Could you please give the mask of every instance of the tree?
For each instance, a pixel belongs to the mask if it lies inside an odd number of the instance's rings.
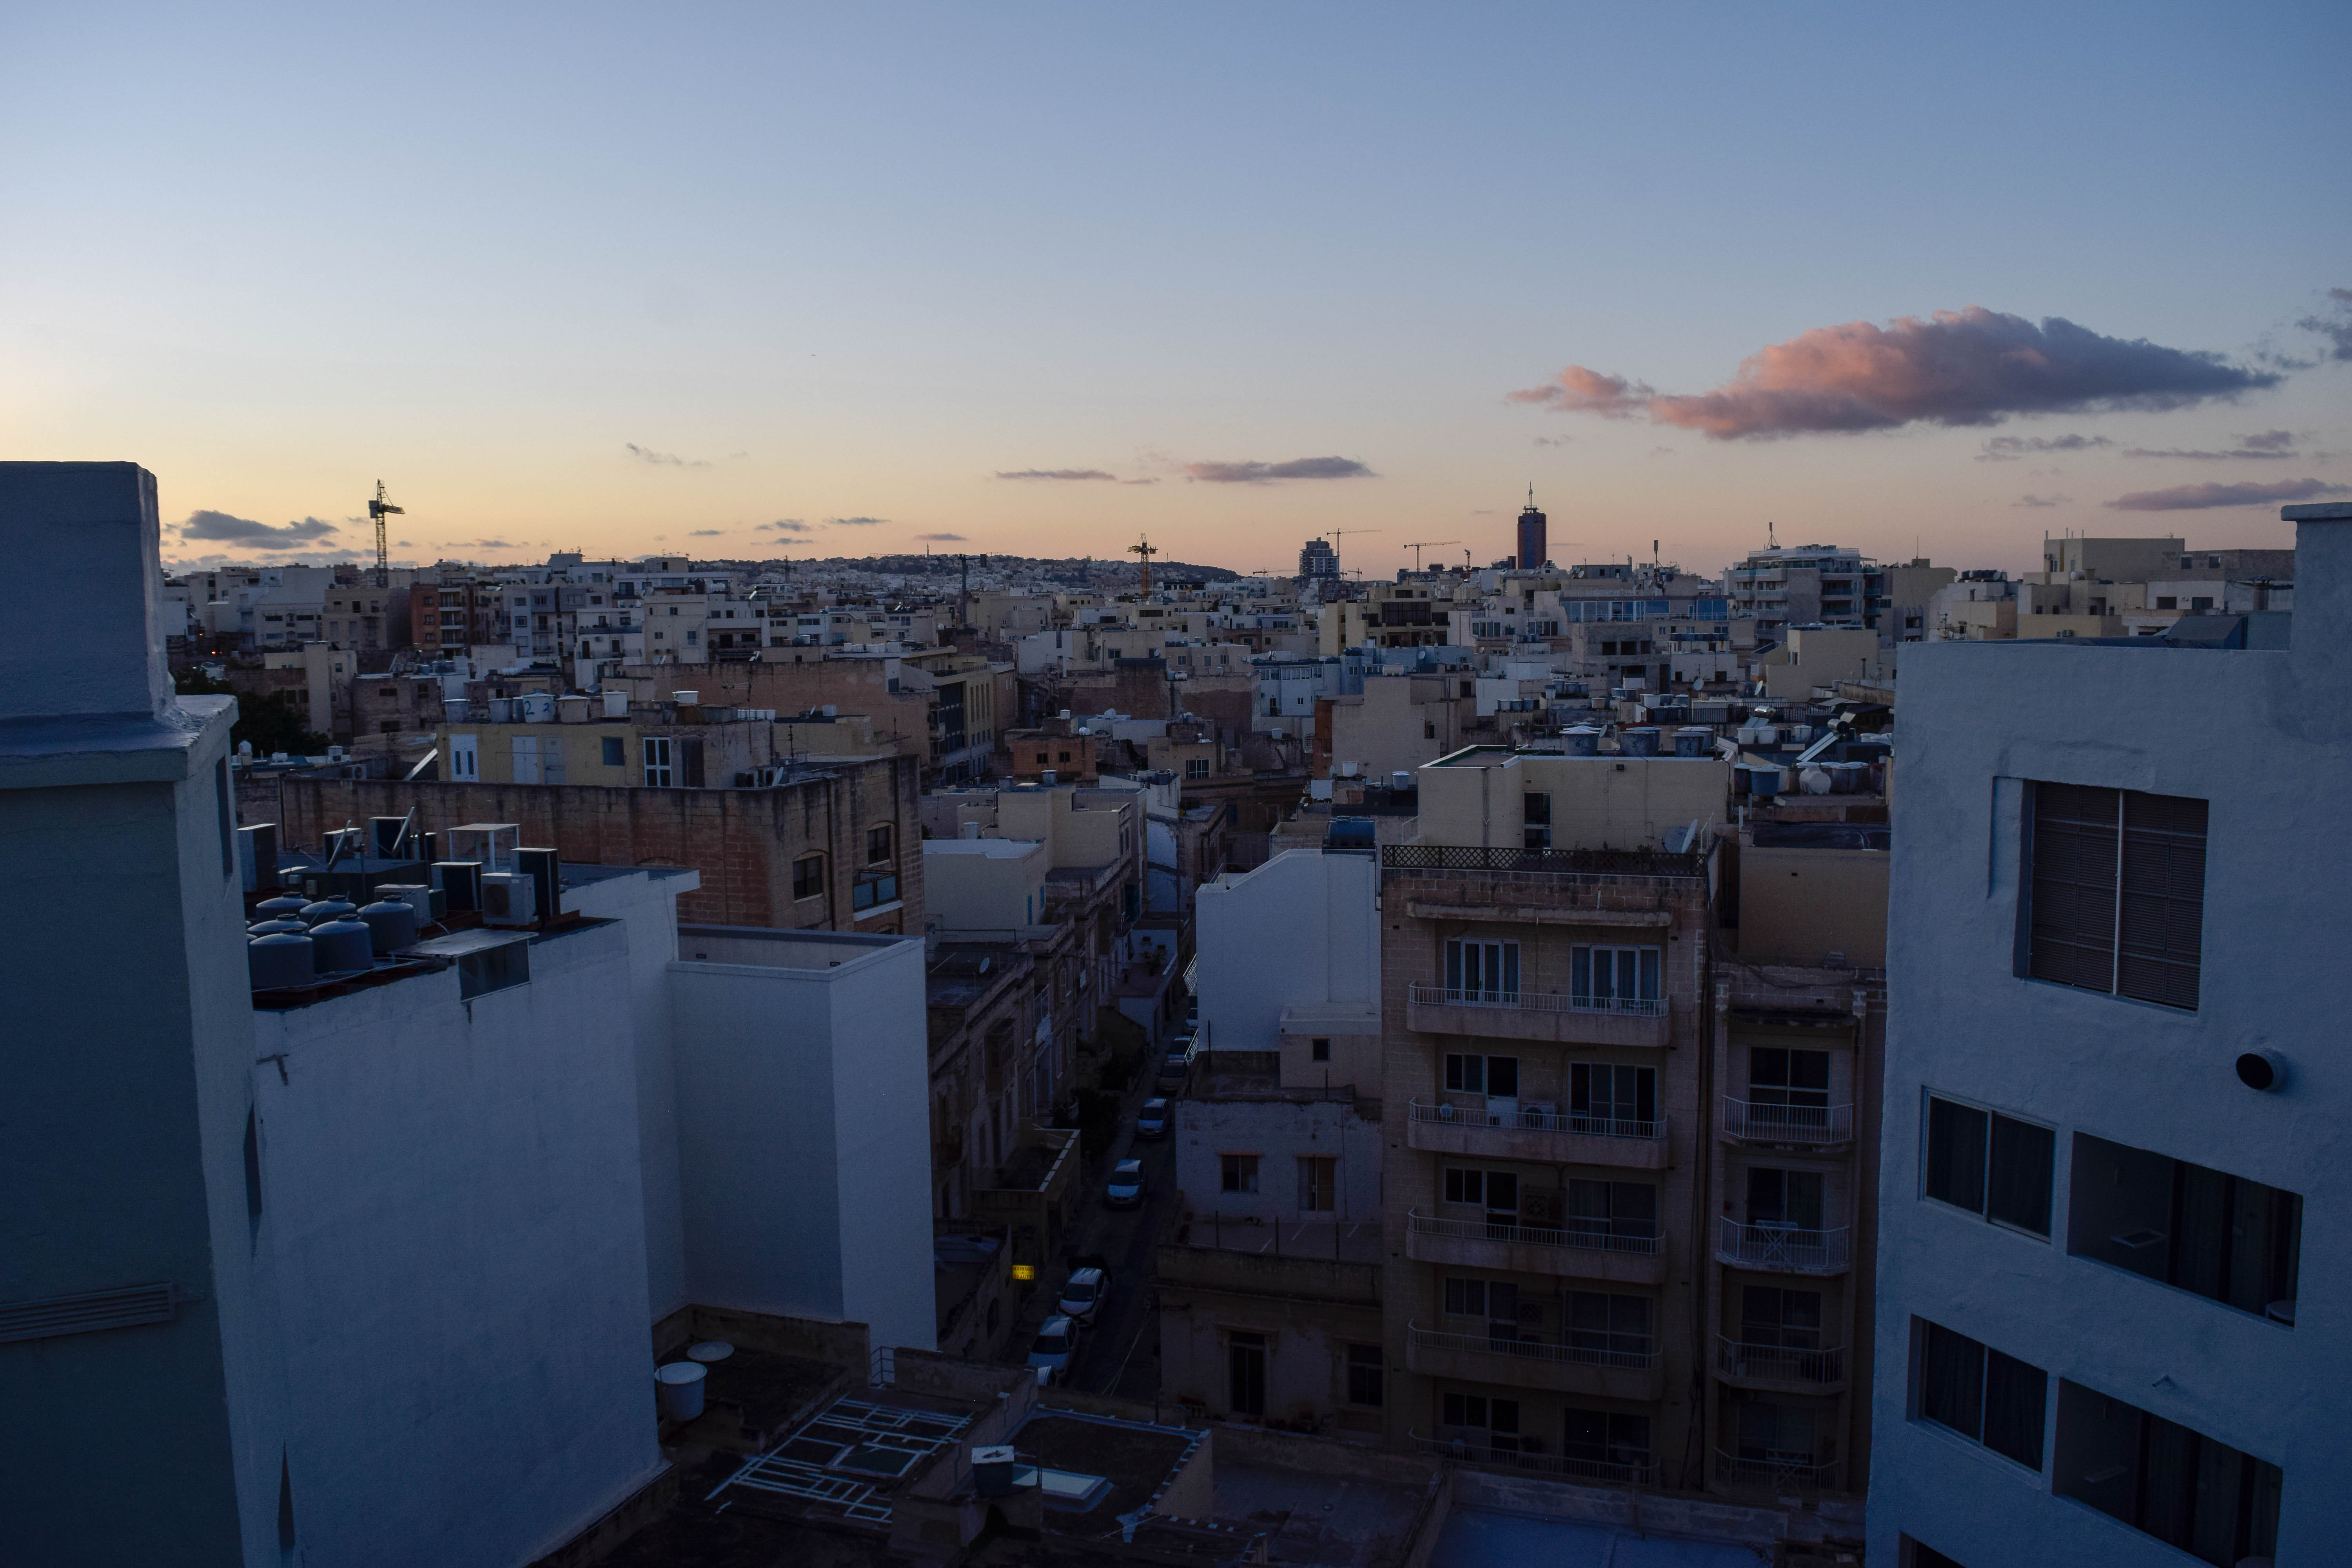
[[[229,682],[211,679],[199,668],[181,672],[175,679],[176,689],[183,695],[221,694],[236,696],[238,715],[232,731],[232,743],[250,742],[256,755],[265,758],[279,751],[293,755],[323,752],[330,743],[328,736],[306,730],[300,711],[289,692],[258,695],[238,692]]]

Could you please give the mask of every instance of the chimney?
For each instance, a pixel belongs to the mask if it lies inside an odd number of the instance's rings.
[[[2296,525],[2293,616],[2290,629],[2292,667],[2300,684],[2327,698],[2315,711],[2341,711],[2340,695],[2352,681],[2352,503],[2333,502],[2283,507],[2281,518]]]
[[[155,720],[172,704],[173,692],[158,622],[161,594],[160,531],[155,477],[132,462],[0,462],[0,510],[13,554],[0,620],[11,628],[8,680],[0,683],[0,720],[114,714]]]

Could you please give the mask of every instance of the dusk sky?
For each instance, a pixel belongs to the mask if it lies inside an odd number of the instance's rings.
[[[1766,538],[2027,570],[2043,532],[2179,533],[2205,545],[2289,544],[2277,504],[2352,491],[2352,5],[1732,6],[1087,6],[194,8],[17,3],[0,16],[0,426],[10,458],[138,460],[158,473],[173,559],[337,559],[372,549],[362,506],[379,477],[404,507],[394,559],[538,560],[550,549],[801,556],[922,549],[1113,556],[1144,531],[1173,559],[1288,572],[1302,538],[1339,527],[1347,564],[1386,576],[1424,539],[1493,561],[1532,481],[1560,561],[1650,552],[1710,574]]]

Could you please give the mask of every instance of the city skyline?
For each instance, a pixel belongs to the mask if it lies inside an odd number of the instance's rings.
[[[1480,564],[1505,556],[1526,484],[1549,513],[1555,559],[1650,553],[1709,572],[1766,542],[1836,541],[1884,558],[2027,569],[2042,533],[2185,534],[2211,546],[2278,544],[2277,503],[2347,494],[2352,316],[2343,203],[2346,114],[2323,65],[2350,41],[2340,12],[2294,5],[2222,17],[2190,8],[1988,13],[1962,37],[1864,12],[1801,27],[1722,12],[1706,26],[1502,7],[1465,16],[1103,17],[1075,12],[728,18],[698,32],[422,14],[402,32],[56,11],[11,19],[0,126],[45,155],[5,166],[16,240],[0,250],[0,338],[16,367],[0,404],[17,456],[61,459],[138,453],[160,474],[172,560],[365,556],[364,498],[380,477],[408,510],[396,555],[534,559],[555,548],[754,558],[920,551],[1112,556],[1142,532],[1187,561],[1285,570],[1303,540],[1339,528],[1349,566],[1389,576],[1413,541],[1460,537]]]

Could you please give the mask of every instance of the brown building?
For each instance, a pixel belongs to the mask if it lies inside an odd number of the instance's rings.
[[[770,787],[746,789],[256,778],[240,784],[239,820],[278,823],[282,844],[316,845],[327,830],[416,810],[418,831],[438,831],[474,823],[515,823],[522,845],[557,847],[567,863],[687,866],[701,872],[701,889],[680,898],[678,917],[684,922],[911,934],[923,931],[923,881],[917,801],[917,764],[910,758],[834,761]]]

